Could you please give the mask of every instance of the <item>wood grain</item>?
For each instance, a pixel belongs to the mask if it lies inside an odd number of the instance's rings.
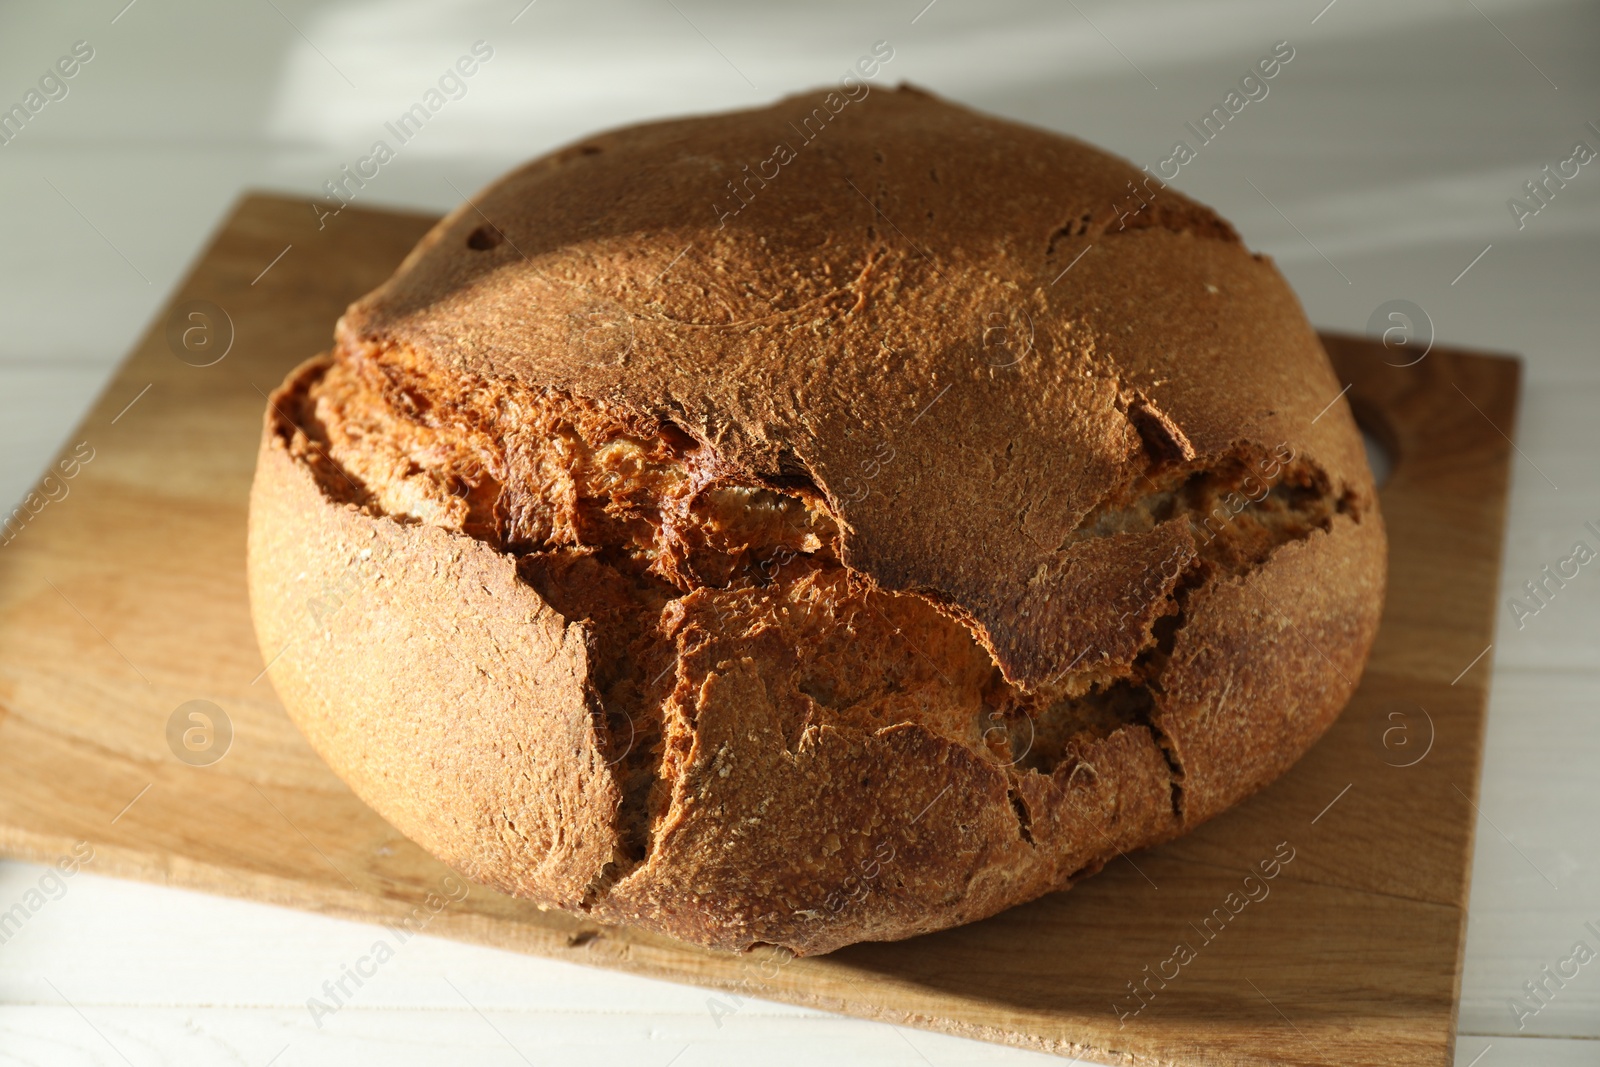
[[[478,889],[430,919],[429,933],[719,988],[712,1003],[733,1010],[747,994],[1066,1054],[1122,1062],[1192,1064],[1442,1064],[1450,1062],[1488,672],[1492,621],[1518,377],[1514,360],[1436,349],[1414,367],[1387,366],[1384,349],[1360,338],[1326,338],[1357,411],[1396,455],[1382,498],[1391,538],[1391,593],[1373,659],[1356,699],[1327,737],[1281,782],[1181,841],[1122,860],[1079,887],[967,927],[902,943],[856,946],[821,959],[729,958],[629,930],[601,928]],[[220,304],[233,323],[233,348],[213,366],[191,367],[168,347],[165,319],[155,324],[66,447],[88,446],[94,456],[0,551],[0,845],[17,857],[50,861],[84,839],[96,849],[95,870],[380,922],[399,922],[439,889],[448,871],[363,807],[308,749],[275,702],[252,636],[244,590],[244,517],[263,393],[305,355],[323,348],[342,306],[382,280],[433,220],[351,208],[319,230],[305,203],[255,195],[243,200],[173,300]],[[208,767],[180,762],[167,742],[168,720],[180,705],[201,698],[221,706],[235,731],[228,754]],[[1295,854],[1263,899],[1231,914],[1225,905],[1247,871],[1286,841]],[[1195,950],[1174,979],[1151,979],[1141,1000],[1129,988],[1167,960],[1180,940]]]

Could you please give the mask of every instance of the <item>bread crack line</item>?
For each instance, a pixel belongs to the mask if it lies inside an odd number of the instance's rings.
[[[1047,684],[1028,691],[1005,680],[993,652],[951,608],[919,593],[886,591],[839,559],[840,531],[824,492],[803,478],[765,484],[723,468],[714,452],[674,425],[503,382],[447,379],[412,351],[376,349],[340,355],[309,388],[294,419],[300,454],[331,497],[404,522],[426,522],[487,543],[514,561],[518,577],[582,634],[589,650],[588,716],[620,795],[615,852],[584,888],[581,907],[592,908],[652,855],[691,794],[686,783],[698,754],[697,701],[720,651],[760,663],[786,759],[802,759],[824,728],[867,737],[911,722],[982,757],[1011,783],[1019,837],[1034,844],[1030,813],[1014,787],[1036,775],[1074,781],[1084,770],[1082,747],[1129,729],[1148,731],[1167,763],[1175,818],[1183,819],[1182,762],[1157,723],[1160,663],[1184,620],[1181,587],[1218,570],[1241,574],[1283,543],[1309,534],[1330,512],[1320,472],[1287,447],[1205,463],[1155,405],[1135,395],[1128,412],[1151,461],[1143,497],[1109,499],[1083,521],[1063,549],[1087,539],[1149,532],[1166,521],[1189,519],[1190,547],[1163,565],[1160,592],[1171,604],[1126,677],[1068,695],[1078,658]],[[1149,606],[1149,583],[1125,592],[1122,625]],[[947,384],[911,421],[920,420],[952,387]]]

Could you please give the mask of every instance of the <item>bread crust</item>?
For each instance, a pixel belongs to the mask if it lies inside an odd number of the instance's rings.
[[[314,748],[360,797],[409,837],[467,876],[506,892],[575,908],[617,846],[609,814],[620,801],[593,719],[589,649],[583,628],[565,621],[518,578],[512,561],[472,538],[427,525],[405,525],[330,500],[306,467],[290,456],[281,433],[286,396],[305,376],[327,366],[323,357],[303,364],[273,396],[252,490],[248,547],[250,595],[256,631],[279,697]]]
[[[704,203],[818,94],[749,112],[618,130],[528,164],[440,222],[385,285],[353,306],[337,326],[338,351],[299,367],[272,397],[251,501],[250,586],[257,631],[282,701],[317,751],[385,819],[466,875],[503,891],[726,950],[768,942],[804,955],[966,923],[1074,882],[1118,854],[1181,834],[1282,774],[1331,723],[1359,680],[1381,611],[1386,556],[1382,522],[1357,432],[1319,344],[1282,277],[1208,210],[1164,188],[1127,211],[1134,168],[1068,138],[988,118],[906,88],[855,102],[731,220]],[[519,570],[518,553],[460,530],[383,512],[339,463],[309,464],[296,434],[308,394],[338,361],[384,366],[401,352],[437,377],[542,390],[688,436],[728,482],[805,494],[837,524],[837,561],[815,566],[873,611],[915,601],[982,650],[1007,694],[1117,703],[1107,725],[1046,737],[1055,707],[1027,712],[1027,750],[1013,737],[1000,752],[920,712],[870,726],[822,715],[782,641],[809,631],[766,586],[692,589],[673,605],[647,836],[631,830],[624,743],[597,677],[615,655],[589,619],[563,616]],[[907,647],[882,653],[914,664],[945,631],[894,615]],[[328,470],[357,489],[345,503]]]

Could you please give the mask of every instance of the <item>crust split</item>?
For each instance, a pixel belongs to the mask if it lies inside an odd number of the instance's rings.
[[[1150,569],[1099,617],[1101,648],[1032,691],[1008,681],[979,633],[923,595],[887,591],[838,559],[838,524],[818,490],[729,469],[680,429],[511,385],[440,377],[413,353],[313,361],[273,397],[261,469],[292,483],[301,509],[332,511],[341,542],[378,527],[397,544],[420,539],[471,549],[536,605],[567,655],[566,730],[589,772],[565,791],[600,799],[584,819],[560,809],[541,837],[508,809],[490,817],[501,851],[466,863],[459,845],[429,845],[502,890],[728,948],[771,942],[807,954],[868,936],[891,938],[968,920],[1069,882],[1123,850],[1166,837],[1210,813],[1185,811],[1183,749],[1170,735],[1163,680],[1196,593],[1262,566],[1277,548],[1329,530],[1339,509],[1309,467],[1236,456],[1211,467],[1151,448],[1147,470],[1084,518],[1060,551],[1099,582],[1118,569]],[[917,849],[901,836],[959,788],[958,809],[928,824],[977,826],[987,840],[958,872],[967,888],[950,890],[950,858],[937,843]],[[890,855],[936,869],[924,886],[887,874],[902,908],[883,915],[883,887],[854,899],[846,889]],[[817,842],[825,862],[807,877],[769,875],[795,863],[794,824],[812,821],[819,805],[841,815]],[[492,676],[505,649],[452,639],[478,672]],[[372,567],[410,617],[421,609],[383,557]],[[302,690],[302,701],[323,708],[307,733],[326,738],[340,727],[326,696]],[[678,891],[701,882],[721,886],[722,897],[686,909]],[[456,634],[444,585],[434,624]],[[1228,511],[1254,470],[1257,495]],[[371,781],[371,770],[345,761],[344,773]],[[725,867],[707,861],[736,845]],[[827,872],[856,867],[835,885]],[[388,815],[394,800],[368,797]]]

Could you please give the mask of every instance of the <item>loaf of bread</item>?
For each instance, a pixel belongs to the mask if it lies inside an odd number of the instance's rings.
[[[298,367],[270,398],[252,500],[248,564],[255,624],[276,692],[308,740],[355,792],[397,828],[469,878],[522,898],[726,950],[767,942],[805,955],[961,925],[1074,883],[1119,854],[1178,836],[1276,778],[1324,732],[1354,690],[1374,636],[1385,586],[1385,535],[1360,437],[1321,346],[1282,276],[1209,209],[1088,145],[900,88],[839,104],[818,92],[743,112],[637,126],[592,137],[516,170],[440,221],[383,286],[348,308],[331,351]]]

